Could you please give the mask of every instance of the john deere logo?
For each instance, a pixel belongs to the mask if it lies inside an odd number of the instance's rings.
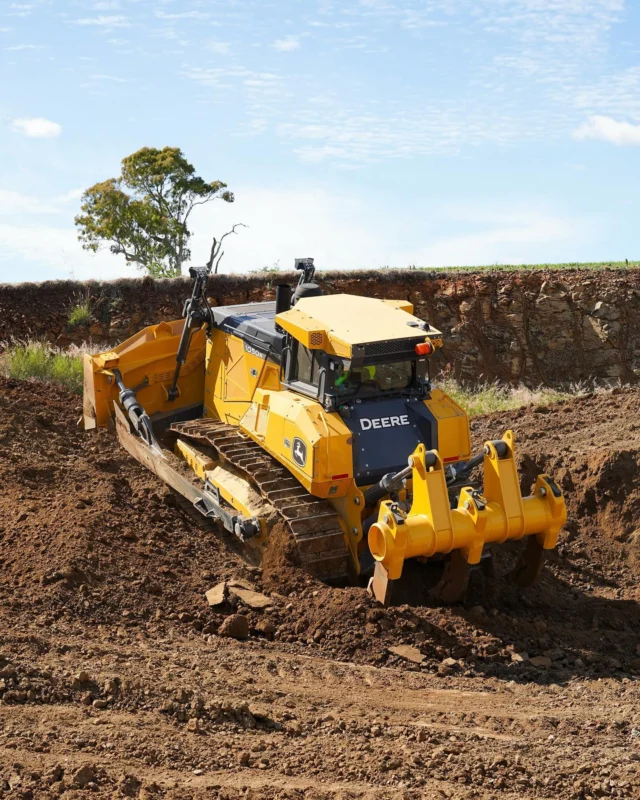
[[[306,463],[307,455],[307,448],[305,443],[301,439],[297,437],[293,439],[293,448],[292,446],[293,459],[299,466],[304,467]]]

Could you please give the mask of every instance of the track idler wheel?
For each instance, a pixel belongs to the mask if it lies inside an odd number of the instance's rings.
[[[467,588],[469,576],[469,565],[460,550],[454,550],[447,561],[441,578],[439,582],[431,591],[432,597],[442,603],[447,604],[459,602],[465,594]]]
[[[522,588],[526,588],[531,586],[539,579],[545,560],[545,551],[535,535],[530,535],[523,550],[520,554],[517,564],[508,577],[511,582]]]

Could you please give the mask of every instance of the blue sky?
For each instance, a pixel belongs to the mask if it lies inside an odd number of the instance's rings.
[[[204,262],[211,236],[241,221],[249,226],[229,241],[221,271],[243,271],[276,264],[288,268],[294,257],[311,255],[324,268],[639,259],[640,113],[640,1],[620,0],[313,0],[280,2],[232,0],[4,0],[0,14],[0,281],[115,277],[136,272],[107,251],[91,257],[77,244],[73,223],[82,189],[118,173],[120,159],[142,146],[180,146],[204,178],[225,180],[238,198],[232,206],[215,202],[194,216],[193,260]]]

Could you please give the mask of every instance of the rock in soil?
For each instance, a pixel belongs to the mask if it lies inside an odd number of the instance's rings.
[[[233,614],[226,618],[218,630],[218,636],[228,637],[238,639],[246,639],[249,634],[249,622],[246,616],[238,614]]]
[[[209,605],[214,606],[222,605],[226,601],[227,585],[225,582],[221,582],[206,592],[205,596]]]

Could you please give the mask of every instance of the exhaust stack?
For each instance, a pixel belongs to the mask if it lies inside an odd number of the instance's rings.
[[[292,293],[291,286],[287,284],[279,284],[276,286],[275,311],[276,316],[281,313],[288,311],[291,307],[291,301]],[[283,329],[276,323],[276,328],[280,333],[284,333]]]

